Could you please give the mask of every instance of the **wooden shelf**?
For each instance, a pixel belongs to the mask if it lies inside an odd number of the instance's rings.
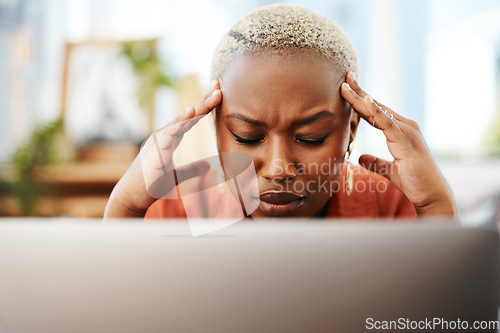
[[[38,174],[37,179],[41,181],[47,181],[53,184],[70,184],[93,183],[116,183],[130,166],[130,163],[88,162],[81,162],[40,168],[37,171]]]
[[[35,215],[40,216],[102,217],[110,194],[115,185],[130,166],[131,161],[123,161],[119,162],[74,162],[61,165],[42,167],[35,170],[35,178],[36,182],[42,185],[47,185],[50,194],[38,200],[35,205],[34,209]],[[20,214],[18,203],[11,199],[2,199],[1,203],[3,212],[15,216]]]

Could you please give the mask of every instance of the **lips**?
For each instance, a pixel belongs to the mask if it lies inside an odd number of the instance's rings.
[[[302,197],[292,193],[288,192],[273,192],[269,193],[265,193],[260,196],[261,201],[264,201],[269,203],[278,204],[286,204],[298,199],[302,198]]]
[[[263,212],[270,216],[284,216],[291,215],[302,205],[304,201],[304,197],[293,193],[287,192],[268,192],[260,195],[260,207]]]

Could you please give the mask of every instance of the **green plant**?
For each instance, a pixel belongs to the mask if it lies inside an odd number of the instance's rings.
[[[12,192],[12,188],[11,183],[8,182],[2,179],[0,179],[0,199],[2,199],[4,197],[8,197]],[[0,206],[0,216],[4,215],[5,213],[3,210],[1,204]]]
[[[36,200],[42,195],[50,191],[50,189],[36,182],[34,178],[34,169],[40,166],[51,164],[57,161],[57,155],[54,148],[54,139],[57,133],[62,130],[62,120],[60,119],[46,124],[36,126],[27,142],[18,147],[14,154],[12,159],[13,175],[13,180],[10,182],[3,181],[4,194],[15,198],[19,205],[20,211],[23,216],[28,216],[33,214],[33,207]]]
[[[157,88],[164,86],[173,86],[173,78],[169,70],[168,65],[157,56],[156,47],[157,39],[151,39],[151,40],[124,42],[122,44],[122,53],[130,62],[140,82],[138,94],[139,102],[141,106],[148,110],[154,101],[154,93]]]

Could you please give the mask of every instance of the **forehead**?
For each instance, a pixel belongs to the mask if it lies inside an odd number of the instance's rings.
[[[225,113],[233,109],[248,111],[257,116],[286,116],[290,117],[303,115],[306,111],[322,111],[318,109],[326,109],[332,112],[343,109],[343,100],[340,95],[340,85],[343,81],[344,75],[332,61],[318,57],[318,55],[303,51],[287,54],[274,54],[264,53],[242,56],[233,61],[227,68],[220,80],[223,99],[221,111]]]

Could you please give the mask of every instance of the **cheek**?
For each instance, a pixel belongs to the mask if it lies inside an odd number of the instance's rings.
[[[322,178],[336,178],[340,173],[341,167],[344,161],[345,153],[347,149],[348,139],[348,131],[342,132],[333,133],[324,145],[315,149],[302,149],[300,161],[304,165],[310,165],[309,171],[306,175],[312,178],[317,178],[318,176]]]
[[[223,126],[216,126],[216,127],[217,148],[219,152],[238,152],[242,150],[237,148],[238,147],[237,143],[234,138],[228,130]]]
[[[216,138],[217,148],[219,152],[227,151],[231,151],[229,150],[228,150],[227,146],[231,139],[230,134],[220,118],[220,111],[217,107],[216,111],[215,126]]]
[[[307,161],[299,165],[303,168],[299,173],[301,178],[313,181],[319,181],[336,180],[341,172],[344,159],[344,154],[341,150],[335,149],[332,147],[327,147],[329,148],[309,155]]]

